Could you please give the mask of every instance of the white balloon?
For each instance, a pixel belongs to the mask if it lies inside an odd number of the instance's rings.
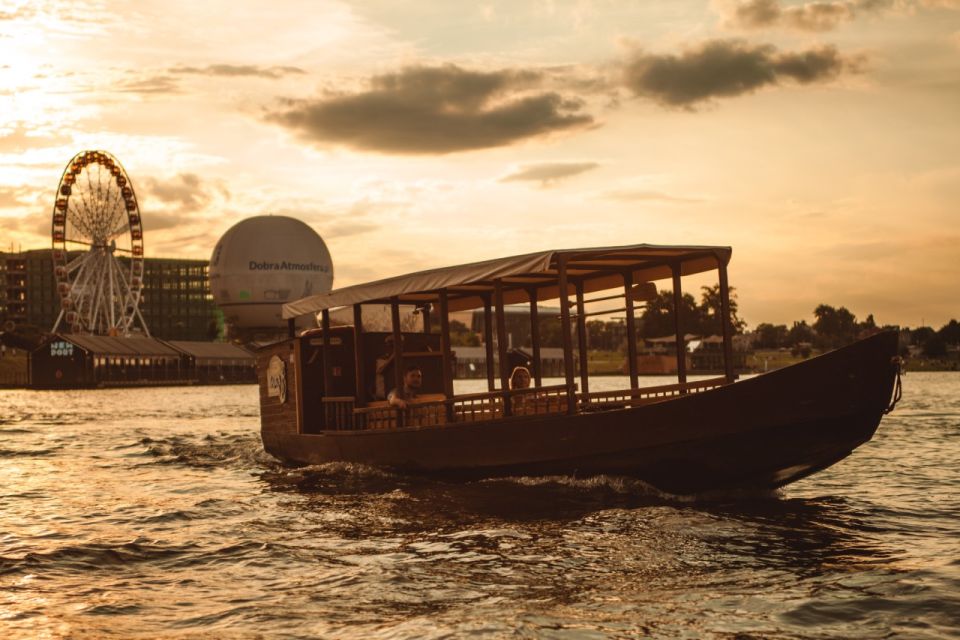
[[[281,318],[282,304],[331,290],[333,283],[333,266],[330,254],[322,238],[310,227],[302,221],[287,216],[256,216],[244,220],[231,227],[219,240],[211,256],[209,277],[213,297],[228,323],[242,328],[260,328],[283,327],[287,322]]]

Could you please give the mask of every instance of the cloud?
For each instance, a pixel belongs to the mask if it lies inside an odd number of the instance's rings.
[[[546,186],[563,179],[587,172],[600,166],[598,162],[554,162],[552,163],[540,163],[524,165],[515,171],[500,179],[500,182],[523,181],[531,181],[540,182],[541,186]]]
[[[702,202],[702,199],[696,198],[675,196],[654,190],[634,189],[621,189],[604,192],[600,197],[604,199],[622,202],[645,201],[657,201],[673,203],[693,203]]]
[[[23,215],[16,215],[13,217],[0,217],[0,224],[7,227],[6,231],[17,234],[36,237],[41,241],[45,240],[49,241],[51,230],[51,212],[36,212]]]
[[[298,67],[286,66],[263,67],[254,65],[215,64],[204,67],[191,67],[183,66],[170,68],[166,72],[154,75],[127,80],[119,84],[116,90],[125,93],[133,93],[149,95],[172,94],[182,93],[180,83],[183,76],[190,75],[233,78],[238,77],[251,77],[271,79],[279,79],[287,75],[307,73]]]
[[[305,74],[305,70],[291,66],[281,66],[263,67],[255,65],[214,64],[203,67],[177,67],[170,69],[170,73],[179,74],[189,74],[230,77],[255,77],[271,79],[279,79],[286,75]]]
[[[317,145],[332,144],[386,153],[415,154],[440,154],[504,146],[529,138],[586,127],[594,123],[592,116],[581,113],[582,103],[551,91],[533,91],[543,78],[538,72],[524,70],[470,71],[451,64],[438,67],[415,66],[371,78],[368,89],[355,93],[309,100],[289,102],[287,108],[267,115],[268,120],[293,130],[306,140]]]
[[[685,52],[680,55],[637,53],[627,62],[624,73],[624,84],[637,96],[651,99],[665,106],[691,107],[714,98],[729,97],[750,93],[766,86],[777,85],[784,80],[790,80],[803,84],[833,79],[845,70],[855,70],[857,65],[851,60],[842,57],[833,46],[825,46],[797,53],[780,53],[773,45],[754,45],[738,40],[713,40]]]
[[[0,153],[21,153],[38,149],[63,145],[72,141],[69,136],[61,134],[51,135],[25,125],[24,122],[8,123],[7,126],[12,128],[5,129],[0,128]]]
[[[125,93],[152,94],[175,94],[180,93],[180,89],[177,79],[167,75],[160,75],[139,79],[126,81],[120,84],[116,90]]]
[[[200,211],[206,207],[218,194],[224,197],[229,197],[229,193],[220,185],[205,184],[198,175],[184,173],[167,180],[161,180],[154,178],[147,178],[142,181],[145,195],[155,198],[167,205],[174,205],[183,213]]]
[[[381,228],[382,225],[366,222],[355,222],[347,220],[348,221],[338,221],[328,226],[324,233],[324,238],[341,238],[358,235],[375,231]]]
[[[896,4],[895,0],[818,0],[796,5],[782,6],[779,0],[744,0],[727,8],[728,24],[735,27],[750,29],[764,28],[777,26],[805,31],[828,31],[836,28],[842,23],[854,20],[859,15],[878,12],[893,8]]]
[[[29,3],[24,3],[22,6],[14,8],[13,10],[0,10],[0,21],[12,21],[30,18],[34,16],[37,12],[36,7],[31,7]]]
[[[143,213],[143,221],[145,232],[151,232],[176,228],[185,229],[190,227],[191,223],[195,222],[193,216],[180,213],[175,213],[159,210],[151,210]]]
[[[0,209],[7,208],[18,208],[30,204],[21,198],[27,194],[27,190],[22,187],[18,188],[0,187]]]

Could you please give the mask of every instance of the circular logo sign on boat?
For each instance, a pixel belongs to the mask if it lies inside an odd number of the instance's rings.
[[[267,378],[267,393],[268,397],[278,397],[280,404],[286,403],[287,393],[287,387],[284,361],[277,355],[273,355],[269,361],[266,374]]]

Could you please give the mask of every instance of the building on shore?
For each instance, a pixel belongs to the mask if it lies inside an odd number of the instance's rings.
[[[209,264],[206,260],[162,258],[145,258],[140,309],[151,335],[158,338],[170,340],[213,340],[223,333],[223,315],[214,304],[208,281]],[[0,326],[30,325],[45,331],[51,331],[60,312],[60,299],[58,295],[51,248],[17,252],[0,252]]]
[[[61,334],[53,334],[29,355],[29,386],[35,388],[54,389],[249,383],[256,382],[255,361],[252,353],[234,344],[191,341],[168,341],[145,337],[119,337]]]

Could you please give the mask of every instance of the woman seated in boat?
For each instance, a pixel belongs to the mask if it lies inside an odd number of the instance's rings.
[[[509,380],[509,388],[513,391],[524,390],[530,388],[531,375],[528,369],[523,366],[517,366],[512,370]],[[516,415],[521,415],[527,412],[527,400],[533,401],[535,398],[531,394],[523,393],[511,394],[511,402],[512,412]]]

